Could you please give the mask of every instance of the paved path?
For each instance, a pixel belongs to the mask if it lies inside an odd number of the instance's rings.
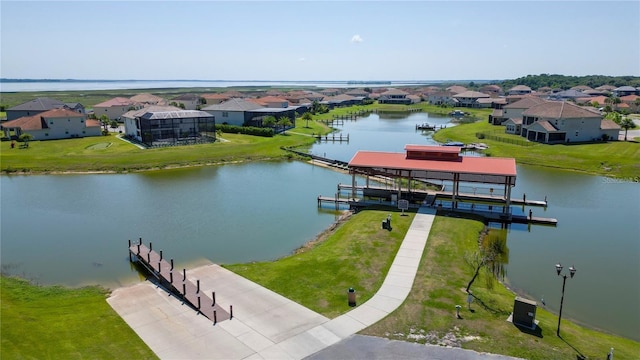
[[[338,343],[337,351],[347,345],[342,340],[351,339],[352,335],[382,319],[400,306],[410,292],[435,215],[434,209],[421,208],[415,217],[381,287],[371,299],[345,314],[331,320],[215,264],[200,267],[186,272],[189,278],[200,279],[201,289],[208,293],[215,290],[218,304],[225,308],[233,307],[233,319],[220,322],[214,326],[207,318],[198,315],[189,307],[149,282],[115,290],[107,301],[154,352],[163,359],[302,359]]]

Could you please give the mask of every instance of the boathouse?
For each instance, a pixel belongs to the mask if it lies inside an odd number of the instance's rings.
[[[494,185],[498,189],[503,188],[502,195],[497,190],[495,196],[501,196],[508,209],[511,201],[511,189],[516,183],[516,159],[509,158],[460,156],[461,148],[452,146],[439,146],[405,145],[405,153],[366,151],[358,151],[348,164],[349,171],[352,176],[351,198],[355,198],[356,180],[356,175],[362,175],[366,177],[366,187],[369,187],[369,176],[380,176],[407,179],[410,184],[413,179],[448,181],[452,181],[452,202],[455,204],[460,194],[459,189],[461,183],[478,183]],[[402,198],[402,186],[398,185],[398,199]]]

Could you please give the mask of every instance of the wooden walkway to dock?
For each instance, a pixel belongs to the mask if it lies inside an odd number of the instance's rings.
[[[233,316],[233,309],[231,305],[228,312],[215,302],[215,291],[210,295],[200,291],[200,280],[196,280],[196,284],[186,277],[186,268],[180,272],[176,272],[173,266],[173,258],[169,262],[163,258],[162,250],[158,253],[152,249],[152,242],[148,247],[142,243],[142,239],[140,239],[138,244],[132,244],[129,239],[129,247],[130,261],[139,263],[143,267],[162,285],[166,287],[170,293],[176,296],[187,303],[199,313],[212,320],[215,324],[218,322],[231,319]]]

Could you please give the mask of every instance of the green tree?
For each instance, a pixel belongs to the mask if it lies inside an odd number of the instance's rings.
[[[119,127],[119,123],[115,120],[111,120],[110,123],[110,127],[113,129],[115,129]]]
[[[103,130],[107,130],[108,125],[109,127],[110,121],[109,117],[105,114],[102,114],[99,119],[103,127]]]
[[[273,116],[267,116],[263,119],[262,124],[265,127],[273,127],[275,126],[277,121],[275,117]]]
[[[306,121],[306,128],[309,128],[308,122],[311,120],[313,120],[313,117],[311,113],[309,112],[305,112],[302,117],[302,119]]]
[[[292,122],[290,118],[285,116],[283,116],[279,118],[277,122],[277,125],[282,126],[283,130],[283,134],[286,130],[286,128],[292,126]]]
[[[495,277],[504,276],[504,266],[508,261],[508,249],[506,245],[506,230],[490,229],[484,236],[479,250],[464,254],[464,262],[473,270],[473,276],[467,285],[466,292],[469,293],[472,285],[480,273],[481,270],[486,267],[489,272]]]
[[[632,129],[636,127],[636,125],[631,118],[627,117],[626,117],[622,119],[619,124],[621,128],[623,128],[625,131],[624,141],[627,141],[627,133],[629,129]]]
[[[29,141],[33,139],[33,137],[31,134],[27,133],[22,133],[18,138],[19,141],[24,143],[25,145],[23,146],[28,147],[29,145]]]

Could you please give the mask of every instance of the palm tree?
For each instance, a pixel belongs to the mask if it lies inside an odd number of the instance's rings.
[[[626,117],[622,119],[619,124],[621,128],[622,128],[625,130],[625,134],[624,141],[627,141],[627,135],[628,129],[632,129],[636,127],[636,126],[632,119],[628,117]]]
[[[277,124],[278,125],[283,127],[283,133],[287,132],[286,131],[286,128],[292,125],[291,119],[285,116],[283,116],[278,119]]]
[[[276,118],[273,116],[267,116],[263,119],[262,124],[265,127],[273,127],[276,123]]]
[[[305,112],[302,117],[302,119],[306,121],[306,128],[309,128],[308,123],[309,121],[313,119],[312,114],[309,112]]]

